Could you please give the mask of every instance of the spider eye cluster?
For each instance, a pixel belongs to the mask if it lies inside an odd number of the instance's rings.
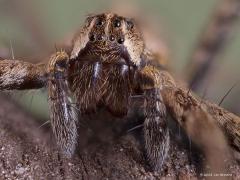
[[[122,31],[121,27],[127,28],[126,29],[127,31],[131,31],[134,27],[134,23],[132,19],[126,18],[119,16],[114,16],[110,19],[108,19],[106,15],[100,14],[102,15],[97,16],[94,22],[93,29],[90,33],[89,36],[89,41],[91,42],[100,41],[104,41],[115,42],[119,44],[123,44],[125,40],[124,36],[122,33],[119,33],[120,30],[120,32]],[[110,29],[111,29],[109,35],[106,35],[106,31],[104,30],[108,25]],[[109,20],[110,20],[110,22],[106,22]]]

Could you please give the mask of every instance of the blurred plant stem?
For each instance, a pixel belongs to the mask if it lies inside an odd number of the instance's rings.
[[[223,51],[226,46],[230,41],[230,35],[232,37],[235,26],[239,19],[240,11],[240,0],[222,0],[218,5],[208,23],[206,27],[203,31],[193,52],[186,67],[186,80],[188,81],[189,85],[193,90],[197,90],[201,87],[211,71],[214,63],[216,63],[217,58]]]

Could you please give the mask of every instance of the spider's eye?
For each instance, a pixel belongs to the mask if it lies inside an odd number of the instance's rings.
[[[104,36],[102,35],[100,35],[96,38],[100,41],[104,39]]]
[[[120,19],[116,19],[114,22],[114,27],[120,27],[121,26],[121,22]]]
[[[95,39],[96,39],[94,34],[93,34],[89,36],[89,40],[91,41],[95,41]]]
[[[114,41],[115,39],[115,38],[112,34],[109,38],[110,41]]]
[[[129,20],[125,21],[127,22],[127,26],[130,30],[131,29],[135,26],[134,25],[133,21]]]
[[[96,20],[96,25],[99,26],[100,26],[104,24],[104,20],[103,20],[99,18]]]
[[[117,42],[120,44],[123,44],[124,40],[124,38],[122,37],[120,38],[119,38]]]

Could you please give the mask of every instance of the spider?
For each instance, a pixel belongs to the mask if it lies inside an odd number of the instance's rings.
[[[45,87],[48,89],[48,96],[50,107],[50,120],[53,132],[58,146],[64,156],[70,157],[74,154],[76,147],[78,134],[77,129],[80,116],[87,114],[97,113],[99,109],[103,108],[115,117],[122,118],[126,117],[128,113],[130,105],[134,100],[134,96],[143,96],[142,101],[138,108],[143,106],[144,114],[143,132],[144,134],[144,145],[149,162],[153,169],[160,172],[168,155],[170,144],[169,129],[167,123],[167,114],[171,113],[184,127],[187,118],[185,117],[184,110],[199,111],[203,114],[209,113],[213,119],[225,119],[229,121],[232,119],[239,122],[237,117],[212,104],[205,102],[200,102],[190,94],[191,93],[180,88],[170,88],[175,86],[175,82],[162,65],[158,55],[150,50],[145,45],[144,38],[138,25],[134,19],[123,17],[113,13],[104,13],[102,14],[92,15],[87,17],[83,26],[73,39],[71,54],[63,50],[55,52],[49,59],[48,62],[36,64],[15,60],[0,60],[0,90],[27,89],[33,89]],[[237,144],[240,140],[233,135],[233,141]],[[76,107],[70,105],[75,103]],[[230,130],[230,135],[234,134]]]

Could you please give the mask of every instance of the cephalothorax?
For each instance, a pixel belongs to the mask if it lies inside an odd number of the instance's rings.
[[[73,47],[70,55],[63,51],[56,52],[46,64],[39,64],[35,65],[17,60],[10,62],[6,60],[2,60],[0,68],[0,90],[11,89],[26,89],[46,87],[48,88],[52,128],[58,144],[64,155],[70,156],[74,153],[77,140],[77,131],[78,115],[94,112],[100,107],[105,107],[113,115],[119,117],[123,117],[127,114],[131,96],[140,93],[144,95],[144,113],[145,117],[144,126],[144,136],[146,152],[150,163],[155,170],[160,170],[167,155],[169,147],[169,134],[166,121],[166,108],[162,101],[161,90],[163,81],[161,78],[161,72],[156,66],[150,63],[154,57],[145,47],[142,35],[136,23],[131,19],[123,17],[110,13],[90,16],[86,19],[85,26],[78,32],[73,40]],[[166,84],[171,83],[171,79],[164,77]],[[75,100],[78,111],[72,105],[73,99]]]
[[[125,115],[127,110],[129,96],[133,89],[133,80],[134,72],[141,62],[141,57],[143,53],[144,45],[141,34],[136,26],[132,21],[132,20],[109,13],[110,14],[104,14],[88,17],[85,25],[83,28],[74,40],[73,46],[73,50],[71,54],[71,58],[69,76],[72,91],[75,93],[80,109],[84,112],[94,110],[99,103],[104,104],[114,115]],[[77,71],[79,75],[74,75]]]

